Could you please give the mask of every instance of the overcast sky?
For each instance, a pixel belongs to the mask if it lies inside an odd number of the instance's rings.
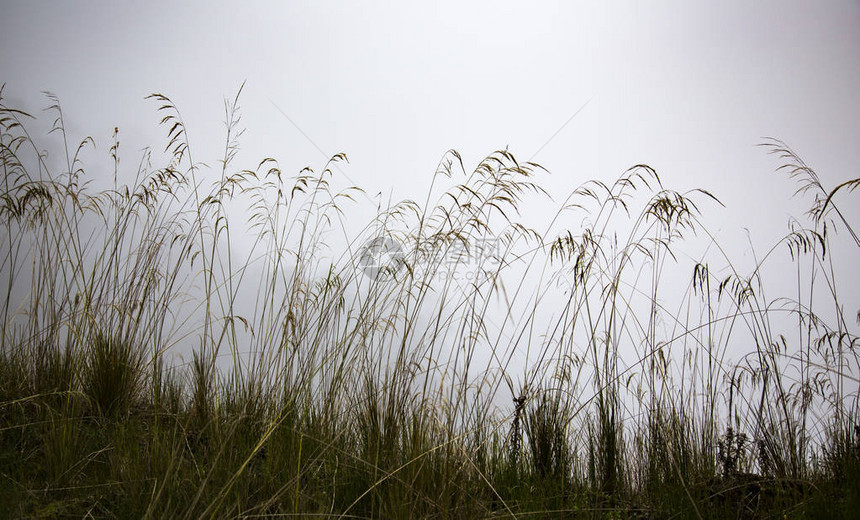
[[[247,81],[241,103],[245,128],[239,167],[254,167],[260,158],[273,155],[289,173],[308,165],[320,168],[327,155],[345,151],[351,162],[340,172],[369,193],[391,193],[394,198],[421,198],[444,151],[459,149],[469,169],[491,151],[507,147],[519,158],[535,160],[553,173],[543,182],[553,194],[565,194],[589,178],[612,181],[628,167],[641,162],[655,167],[670,188],[706,188],[722,199],[728,209],[712,208],[714,229],[734,237],[747,226],[755,243],[768,244],[784,233],[789,213],[802,214],[805,204],[789,200],[795,185],[773,171],[779,163],[757,145],[765,135],[783,139],[815,169],[828,187],[860,175],[860,1],[803,2],[782,0],[771,2],[458,2],[237,2],[232,4],[153,2],[132,5],[109,2],[2,2],[0,21],[0,77],[7,103],[36,113],[49,103],[38,92],[47,89],[60,97],[70,131],[78,139],[91,134],[106,156],[114,126],[120,127],[125,159],[134,164],[136,150],[164,142],[154,104],[143,97],[157,91],[172,98],[184,116],[197,160],[215,161],[223,152],[223,101]]]

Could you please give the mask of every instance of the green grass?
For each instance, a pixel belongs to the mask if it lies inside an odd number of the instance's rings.
[[[113,172],[85,170],[92,139],[70,144],[57,98],[50,97],[59,163],[28,130],[32,117],[5,104],[0,90],[2,320],[0,360],[0,514],[10,517],[219,518],[770,518],[850,518],[860,505],[860,440],[855,317],[841,294],[858,288],[837,282],[838,266],[860,248],[848,215],[841,210],[860,178],[826,189],[812,170],[779,140],[765,143],[812,202],[810,212],[750,270],[742,272],[710,233],[699,213],[720,203],[703,189],[682,193],[664,187],[654,169],[637,164],[611,185],[593,180],[573,190],[541,231],[527,226],[517,210],[530,203],[553,204],[540,185],[541,168],[503,151],[492,153],[468,174],[457,152],[445,153],[424,203],[408,200],[385,208],[359,232],[350,213],[364,192],[342,184],[336,172],[347,159],[339,153],[319,173],[308,168],[292,176],[267,157],[250,170],[235,167],[241,131],[236,97],[225,104],[227,131],[223,156],[210,168],[192,158],[181,114],[165,95],[151,95],[167,135],[165,148],[148,151],[132,171],[120,160],[118,132],[109,151]],[[374,279],[361,270],[362,244],[377,237],[396,237],[404,254]],[[468,252],[480,276],[466,281],[449,276],[455,252]],[[765,278],[790,263],[797,277],[771,298]],[[481,242],[497,248],[489,255],[476,254]]]

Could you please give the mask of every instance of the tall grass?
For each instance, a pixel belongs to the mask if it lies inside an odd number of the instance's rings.
[[[225,103],[226,143],[216,168],[193,161],[184,120],[168,96],[151,95],[167,135],[165,148],[146,152],[135,171],[121,163],[118,131],[109,150],[113,172],[86,172],[83,160],[94,140],[69,143],[59,102],[48,96],[63,162],[49,162],[29,128],[32,116],[4,103],[0,89],[0,117],[3,316],[0,355],[0,509],[10,517],[102,516],[159,518],[315,516],[337,518],[627,517],[670,518],[850,517],[860,501],[856,329],[842,293],[858,289],[837,282],[838,264],[858,251],[850,216],[840,208],[860,179],[826,189],[808,166],[779,140],[766,142],[804,194],[813,194],[811,213],[748,271],[741,271],[713,237],[699,212],[720,204],[708,191],[677,192],[664,187],[655,169],[637,164],[611,184],[593,180],[573,190],[541,231],[527,226],[517,211],[535,199],[552,204],[538,181],[543,169],[499,150],[468,172],[457,152],[446,152],[423,203],[407,200],[385,208],[354,235],[349,213],[363,196],[360,188],[344,185],[335,173],[347,156],[338,153],[318,172],[308,168],[290,176],[270,157],[248,170],[235,166],[241,130],[237,96]],[[789,259],[798,281],[773,298],[764,277]],[[368,268],[368,244],[398,244],[384,263]]]

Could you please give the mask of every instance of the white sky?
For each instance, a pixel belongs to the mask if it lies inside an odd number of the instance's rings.
[[[306,166],[321,167],[327,154],[346,152],[351,162],[341,171],[370,194],[391,192],[394,199],[423,197],[439,159],[449,147],[460,151],[469,169],[491,151],[507,147],[521,160],[533,159],[553,172],[543,183],[559,198],[589,178],[611,181],[633,164],[646,163],[656,168],[669,188],[706,188],[722,199],[728,209],[705,208],[713,228],[746,249],[742,228],[749,228],[754,245],[765,248],[786,232],[789,212],[801,216],[806,203],[790,200],[795,184],[773,171],[779,163],[756,145],[767,135],[785,140],[830,186],[860,175],[860,1],[764,2],[564,2],[410,3],[332,2],[223,4],[156,2],[132,6],[110,2],[2,2],[0,9],[0,77],[7,103],[36,113],[49,103],[38,93],[47,89],[59,95],[71,133],[78,139],[92,134],[105,157],[114,126],[120,127],[125,164],[137,164],[136,150],[164,143],[155,104],[142,99],[152,91],[168,95],[179,106],[188,127],[195,159],[212,163],[223,154],[223,102],[247,79],[241,103],[245,133],[237,166],[251,168],[264,156],[275,156],[287,173]],[[857,223],[856,194],[842,199]],[[856,247],[847,253],[860,260]]]
[[[0,69],[7,99],[36,112],[48,103],[38,93],[47,89],[59,95],[72,130],[81,137],[90,134],[106,149],[113,126],[120,126],[125,153],[162,142],[153,105],[142,98],[155,90],[171,97],[183,112],[198,158],[216,159],[223,135],[222,99],[248,80],[242,101],[246,132],[242,152],[248,166],[267,154],[281,159],[287,170],[320,165],[325,153],[347,152],[352,164],[343,172],[371,193],[395,189],[395,198],[420,196],[443,152],[450,148],[460,150],[469,168],[490,151],[508,146],[520,159],[532,158],[554,172],[550,185],[566,191],[591,178],[609,180],[640,161],[656,167],[671,187],[706,187],[739,210],[761,199],[781,205],[793,187],[772,173],[776,162],[754,146],[765,136],[781,137],[830,183],[856,176],[860,121],[860,2],[733,2],[705,5],[693,2],[621,3],[584,2],[402,3],[237,3],[229,5],[156,3],[135,7],[104,2],[4,2],[0,19]],[[272,105],[284,110],[315,146]],[[578,116],[563,126],[587,102]]]

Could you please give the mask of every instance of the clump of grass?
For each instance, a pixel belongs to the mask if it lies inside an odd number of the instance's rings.
[[[134,346],[120,338],[106,336],[101,333],[97,333],[87,351],[87,358],[83,374],[82,389],[98,413],[109,418],[116,419],[125,415],[139,401],[142,376],[142,354]]]
[[[93,139],[69,144],[58,99],[49,95],[62,161],[49,163],[28,128],[30,115],[6,105],[0,88],[0,245],[4,293],[0,342],[0,497],[10,517],[43,517],[61,514],[152,518],[321,516],[405,518],[686,516],[697,518],[850,515],[858,499],[856,345],[860,341],[843,305],[845,290],[836,280],[836,252],[858,245],[849,218],[839,207],[859,184],[856,179],[826,190],[814,172],[780,141],[768,142],[806,194],[815,194],[807,226],[792,220],[792,231],[745,272],[728,257],[687,251],[689,247],[721,252],[699,211],[719,202],[707,191],[678,192],[664,187],[656,169],[637,164],[611,184],[593,180],[574,190],[542,231],[526,226],[518,213],[529,197],[552,203],[539,184],[540,166],[521,162],[507,150],[492,153],[468,173],[456,151],[445,153],[424,203],[408,200],[386,207],[358,233],[350,236],[349,212],[363,192],[335,175],[347,157],[338,153],[318,171],[308,168],[291,177],[270,157],[248,170],[235,167],[241,134],[237,96],[225,103],[226,147],[213,172],[192,159],[183,117],[166,95],[151,95],[167,133],[165,148],[147,152],[131,175],[120,162],[118,130],[109,149],[114,182],[99,187],[84,167]],[[797,294],[770,296],[765,274],[781,250],[797,271]],[[399,245],[397,253],[381,269],[368,270],[366,243]],[[345,230],[345,243],[331,237],[334,230]],[[838,241],[836,227],[855,240]]]

